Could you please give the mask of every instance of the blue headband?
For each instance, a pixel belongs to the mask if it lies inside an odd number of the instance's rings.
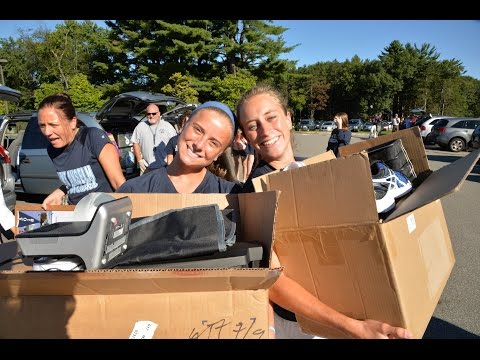
[[[234,115],[228,106],[223,103],[216,101],[207,101],[199,106],[192,112],[191,116],[193,116],[193,114],[199,110],[204,108],[211,107],[219,109],[226,113],[232,123],[234,131],[234,133],[236,128],[235,123],[235,119]]]

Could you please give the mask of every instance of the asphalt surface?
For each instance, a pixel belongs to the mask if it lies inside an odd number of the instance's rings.
[[[453,270],[425,334],[423,339],[480,339],[480,215],[480,165],[477,164],[468,176],[458,191],[443,197],[442,201],[456,260]],[[324,152],[326,148],[329,135],[326,131],[313,133],[295,133],[293,143],[294,150],[296,156],[309,157]],[[441,150],[435,146],[425,146],[431,170],[436,170],[468,154],[467,152],[454,153]],[[43,196],[28,196],[19,193],[18,202],[41,203]],[[352,143],[362,141],[368,137],[367,133],[353,133]],[[2,240],[7,241],[2,233]]]

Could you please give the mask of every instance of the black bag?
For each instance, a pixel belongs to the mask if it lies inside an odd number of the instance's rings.
[[[132,222],[129,228],[128,247],[126,251],[108,263],[107,268],[113,268],[117,266],[123,266],[150,263],[161,261],[200,256],[225,251],[228,245],[235,243],[236,237],[236,224],[233,210],[229,209],[222,212],[216,204],[211,204],[167,211]]]

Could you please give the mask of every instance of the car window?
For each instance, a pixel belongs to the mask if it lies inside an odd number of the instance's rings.
[[[448,119],[440,119],[435,125],[435,127],[443,127],[447,125],[448,123]]]
[[[466,126],[466,121],[459,121],[455,123],[450,127],[455,128],[465,128]]]
[[[476,126],[480,121],[478,120],[470,120],[466,121],[466,128],[470,129],[474,129]]]

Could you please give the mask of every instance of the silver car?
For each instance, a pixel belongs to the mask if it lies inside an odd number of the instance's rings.
[[[432,134],[431,134],[433,127],[436,123],[442,119],[449,118],[453,118],[455,117],[445,116],[434,116],[429,118],[425,118],[421,120],[416,122],[413,126],[419,126],[420,130],[420,134],[425,144],[435,143],[433,142],[432,141]]]
[[[466,150],[467,142],[470,141],[473,131],[478,124],[480,124],[480,118],[446,118],[439,121],[433,126],[432,133],[432,140],[441,147],[449,150],[455,152]]]
[[[15,178],[12,173],[11,162],[11,158],[9,153],[3,145],[3,139],[0,143],[0,182],[3,195],[6,204],[9,209],[13,211],[16,202],[15,183]],[[22,95],[19,91],[0,84],[0,100],[4,101],[17,102],[19,101]],[[0,131],[4,125],[4,117],[2,117],[0,121]]]

